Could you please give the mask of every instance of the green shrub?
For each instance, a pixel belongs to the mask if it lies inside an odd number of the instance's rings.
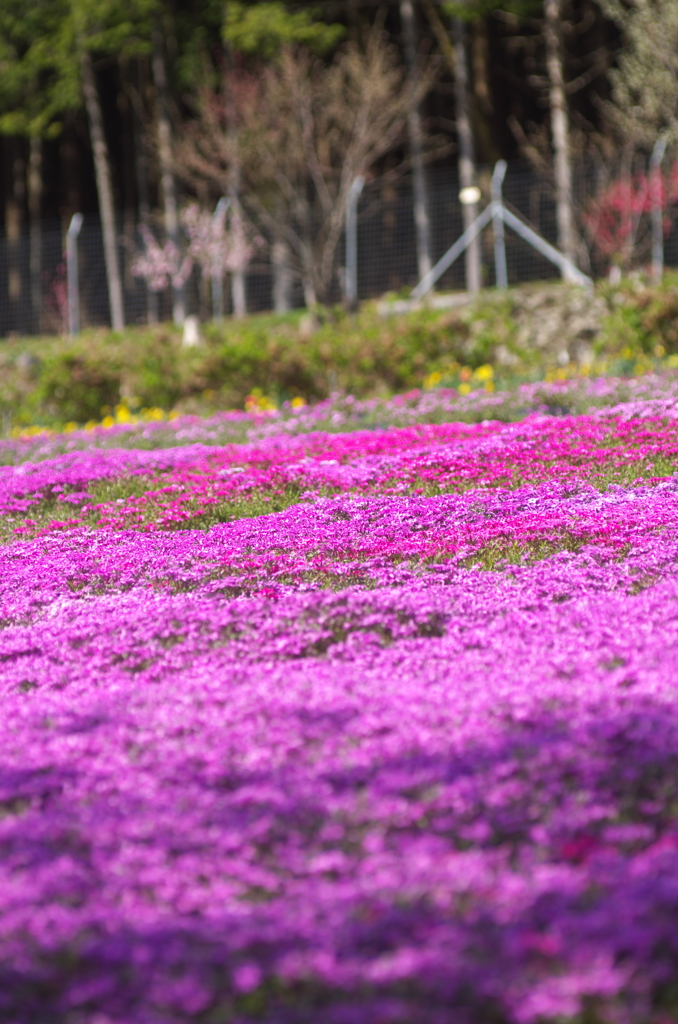
[[[678,354],[678,276],[674,273],[667,275],[661,286],[654,286],[641,280],[623,281],[615,291],[602,289],[608,300],[610,313],[601,326],[601,333],[597,347],[599,351],[611,355],[626,350],[630,359],[642,353],[649,356]]]
[[[446,310],[421,309],[402,315],[381,317],[374,304],[365,304],[355,316],[336,308],[279,315],[266,314],[204,325],[204,344],[188,349],[181,347],[181,330],[169,324],[128,329],[123,332],[85,331],[76,339],[45,338],[5,341],[0,347],[0,408],[16,424],[58,424],[98,420],[122,400],[132,407],[157,407],[199,412],[220,408],[241,408],[255,387],[277,402],[299,396],[307,400],[321,399],[333,390],[342,390],[360,397],[410,390],[432,380],[454,381],[460,367],[478,368],[491,363],[501,379],[537,379],[558,367],[559,351],[542,348],[518,339],[529,337],[534,318],[536,285],[503,293],[483,292],[472,303]],[[633,372],[638,360],[678,352],[678,277],[672,277],[659,289],[637,281],[625,282],[614,292],[605,284],[599,290],[609,305],[595,346],[597,355],[616,371]],[[554,309],[558,301],[558,285],[542,290]]]

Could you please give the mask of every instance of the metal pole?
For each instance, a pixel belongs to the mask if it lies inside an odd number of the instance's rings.
[[[506,289],[508,284],[505,244],[504,223],[501,214],[503,209],[502,186],[507,168],[507,162],[499,159],[494,168],[491,181],[491,190],[493,213],[492,218],[493,224],[495,270],[496,286],[501,289]]]
[[[568,280],[587,287],[593,287],[593,280],[577,268],[568,258],[521,221],[503,205],[497,205],[496,209],[501,220],[547,259],[569,275]]]
[[[365,183],[364,177],[359,176],[354,179],[349,190],[346,214],[346,252],[345,285],[346,303],[349,310],[353,310],[357,307],[358,292],[357,269],[357,208],[359,198]]]
[[[212,274],[212,304],[213,320],[219,322],[223,320],[224,314],[223,264],[220,256],[213,261]],[[220,219],[225,216],[230,205],[230,199],[225,197],[221,197],[218,202],[212,217],[213,226],[216,234],[216,229]]]
[[[416,301],[424,297],[443,274],[488,224],[493,215],[494,208],[491,203],[463,233],[432,269],[419,283],[412,292],[411,298]]]
[[[83,214],[78,212],[73,215],[67,233],[67,277],[69,336],[78,335],[80,328],[78,261],[77,240],[83,223]]]
[[[650,180],[652,235],[652,277],[655,283],[660,284],[662,279],[664,262],[662,202],[662,187],[660,166],[666,149],[666,139],[660,139],[655,143],[650,160]]]

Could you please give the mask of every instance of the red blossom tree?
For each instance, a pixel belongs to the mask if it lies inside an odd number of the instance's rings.
[[[642,172],[613,180],[590,202],[582,218],[592,246],[609,264],[628,271],[639,255],[645,255],[649,242],[649,236],[645,228],[653,208],[658,204],[663,212],[663,223],[665,235],[669,232],[671,225],[670,208],[678,202],[678,160],[667,173],[659,171],[653,174]]]

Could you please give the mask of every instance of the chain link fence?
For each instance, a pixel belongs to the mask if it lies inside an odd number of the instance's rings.
[[[67,332],[69,322],[66,259],[66,224],[43,223],[40,232],[26,233],[15,239],[0,236],[0,336]],[[359,200],[357,226],[357,297],[361,301],[393,293],[404,295],[419,282],[413,193],[409,184],[391,185],[376,182],[366,185]],[[86,216],[77,243],[79,274],[81,327],[109,326],[110,314],[101,226],[95,216]],[[141,324],[172,319],[172,291],[153,292],[132,271],[133,259],[141,244],[136,223],[128,215],[119,226],[118,258],[122,274],[125,323]],[[522,166],[510,166],[503,183],[505,205],[552,245],[557,245],[556,209],[552,186]],[[429,173],[429,214],[432,263],[436,262],[464,231],[458,181],[452,174]],[[509,286],[559,277],[555,267],[508,228],[506,232],[506,257]],[[262,246],[245,272],[246,307],[250,313],[274,309],[275,277],[269,249]],[[185,286],[186,311],[204,321],[213,317],[213,280],[195,267]],[[491,225],[480,236],[483,287],[496,285]],[[462,256],[438,279],[436,290],[443,292],[465,289],[465,268]],[[335,272],[328,297],[329,302],[343,302],[345,243],[342,239],[335,254]],[[580,263],[589,274],[600,277],[608,269],[605,261],[583,246]],[[678,232],[674,225],[664,241],[665,265],[678,266]],[[303,306],[303,284],[293,276],[286,293],[291,307]],[[479,211],[489,202],[491,168],[481,168],[477,176],[482,195]],[[224,282],[224,312],[228,316],[233,310],[228,274]],[[577,186],[581,198],[587,186],[580,175]]]

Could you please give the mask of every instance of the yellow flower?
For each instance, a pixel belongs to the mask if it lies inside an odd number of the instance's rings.
[[[304,407],[306,403],[303,398],[297,396],[292,399],[290,403],[292,408],[300,408]]]
[[[128,423],[133,422],[133,418],[127,406],[123,404],[120,404],[115,407],[115,418],[117,423]]]
[[[469,393],[471,389],[470,385],[466,382],[459,383],[458,392],[462,396]]]
[[[480,381],[490,381],[493,377],[493,367],[489,364],[484,364],[478,368],[475,372],[476,378]]]

